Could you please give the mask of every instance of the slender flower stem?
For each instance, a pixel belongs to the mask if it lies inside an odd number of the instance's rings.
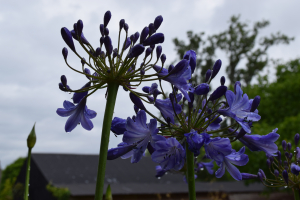
[[[294,196],[294,200],[300,200],[300,193],[299,195],[300,192],[298,188],[293,188]]]
[[[24,200],[28,200],[29,190],[29,183],[30,173],[30,169],[31,153],[31,148],[28,148],[28,152],[27,163],[26,174],[25,185]]]
[[[193,152],[191,152],[188,148],[188,144],[186,141],[186,153],[187,171],[186,178],[187,178],[189,193],[189,200],[196,200],[195,184],[194,169],[194,156]]]
[[[111,125],[117,94],[119,85],[116,83],[108,83],[108,89],[107,101],[104,116],[102,128],[102,133],[100,149],[98,166],[98,170],[96,187],[95,196],[95,200],[102,200],[103,198],[103,192],[105,173],[106,164],[108,148],[110,132]]]

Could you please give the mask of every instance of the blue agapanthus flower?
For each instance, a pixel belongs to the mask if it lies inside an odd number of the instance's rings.
[[[218,162],[217,160],[216,162],[219,167],[220,167],[216,172],[215,174],[217,178],[221,178],[224,174],[226,169],[234,179],[239,181],[242,180],[242,175],[238,169],[233,165],[242,166],[243,166],[247,164],[249,160],[248,156],[245,153],[244,155],[245,149],[245,147],[243,147],[237,152],[234,150],[232,150],[232,153],[226,156],[219,155],[220,158]],[[222,158],[222,161],[220,161],[221,160]]]
[[[189,61],[189,67],[191,68],[191,72],[193,75],[196,65],[196,52],[192,50],[188,50],[185,54],[183,58]]]
[[[87,108],[86,103],[86,98],[82,98],[79,103],[75,106],[72,102],[66,101],[64,101],[63,106],[65,108],[58,108],[56,112],[59,116],[64,117],[69,117],[65,125],[65,130],[66,132],[70,132],[80,123],[84,129],[89,130],[93,129],[93,124],[91,120],[95,117],[96,117],[97,113],[94,111]]]
[[[149,142],[155,149],[155,142],[161,140],[166,140],[162,135],[157,135],[158,131],[157,126],[157,120],[151,118],[150,123],[146,124],[147,119],[146,114],[144,110],[140,110],[134,120],[128,117],[126,124],[126,130],[123,136],[123,143],[119,144],[117,148],[113,148],[109,150],[107,158],[108,160],[115,159],[128,153],[132,150],[132,154],[128,154],[127,158],[132,157],[131,162],[135,163],[139,162],[143,155],[147,147]]]
[[[156,150],[151,156],[153,161],[160,164],[160,165],[162,169],[167,171],[171,169],[178,170],[179,170],[184,166],[185,160],[185,150],[181,144],[175,139],[177,138],[169,138],[167,139],[158,141],[155,146]]]
[[[189,61],[184,59],[183,58],[169,73],[167,69],[159,67],[160,66],[155,65],[153,68],[156,72],[160,72],[158,74],[159,77],[163,77],[166,76],[166,77],[162,79],[169,82],[172,84],[181,91],[184,96],[189,102],[191,101],[189,96],[188,93],[189,92],[194,92],[194,87],[193,89],[192,85],[187,81],[191,79],[191,69],[189,65]]]
[[[125,130],[126,132],[126,120],[121,118],[115,117],[114,118],[112,121],[111,126],[111,131],[117,135],[121,135],[124,134]]]
[[[270,133],[266,135],[247,135],[247,134],[240,138],[238,140],[244,144],[246,146],[252,151],[264,151],[267,155],[271,156],[275,156],[276,152],[278,151],[278,147],[275,143],[279,137],[280,135],[276,133],[278,129],[276,128]],[[234,134],[238,135],[238,131]],[[231,131],[233,131],[232,128]]]
[[[190,130],[192,131],[183,135],[187,138],[186,139],[188,144],[188,149],[195,154],[194,155],[194,156],[198,156],[200,153],[200,148],[204,145],[205,141],[207,143],[209,141],[210,137],[207,133],[204,133],[198,134],[198,132],[194,130]]]
[[[226,156],[232,153],[232,147],[228,138],[223,138],[217,137],[212,139],[206,144],[205,145],[205,150],[207,157],[216,161],[217,162],[222,162],[224,158],[220,157],[219,156],[219,155]]]
[[[248,110],[250,106],[249,101],[247,94],[242,95],[244,94],[238,83],[235,86],[236,90],[236,94],[233,92],[229,90],[226,91],[226,97],[229,107],[225,109],[220,109],[219,108],[218,113],[225,116],[228,116],[236,120],[236,122],[240,124],[244,130],[248,133],[251,133],[251,128],[249,125],[248,121],[259,121],[261,117],[257,113],[253,112],[251,112]]]

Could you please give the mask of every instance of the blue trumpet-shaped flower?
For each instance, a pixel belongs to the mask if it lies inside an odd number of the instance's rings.
[[[232,151],[232,147],[228,138],[223,138],[217,137],[212,139],[204,146],[205,148],[205,150],[207,157],[212,159],[216,161],[217,162],[222,162],[223,158],[218,155],[225,156],[229,155]]]
[[[198,134],[198,132],[194,130],[190,130],[192,131],[183,135],[187,138],[186,139],[188,144],[188,149],[195,154],[194,155],[194,156],[198,156],[200,153],[200,149],[203,145],[204,143],[209,141],[210,137],[207,133],[204,133]]]
[[[169,138],[167,139],[158,141],[155,146],[156,150],[151,156],[153,161],[160,164],[162,170],[171,170],[169,169],[179,170],[184,166],[185,160],[185,150],[181,144],[174,138]]]
[[[256,121],[260,120],[261,116],[254,112],[251,112],[248,110],[250,106],[249,101],[247,94],[243,94],[243,92],[238,84],[236,84],[236,94],[229,90],[226,91],[226,98],[229,105],[229,107],[225,109],[219,109],[218,112],[219,113],[225,116],[228,116],[236,120],[242,127],[247,133],[251,133],[251,130],[249,124],[246,120],[252,121]]]
[[[153,68],[156,72],[160,72],[158,74],[159,77],[163,77],[166,76],[163,80],[167,81],[174,85],[175,86],[181,91],[184,96],[189,102],[191,101],[189,95],[188,96],[188,91],[190,92],[194,92],[194,89],[190,83],[187,81],[191,79],[191,69],[189,66],[189,61],[184,59],[183,58],[170,72],[170,74],[166,68],[161,69],[161,67],[155,65]]]
[[[94,111],[87,108],[86,103],[86,98],[84,98],[80,100],[80,102],[76,105],[68,101],[64,101],[63,106],[65,108],[58,108],[56,112],[59,116],[63,117],[67,117],[70,116],[67,121],[65,126],[65,130],[66,132],[70,132],[80,123],[84,129],[89,130],[93,129],[93,124],[91,120],[95,117],[96,117],[97,113]]]

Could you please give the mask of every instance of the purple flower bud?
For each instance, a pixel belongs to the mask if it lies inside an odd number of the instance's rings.
[[[156,31],[160,26],[163,21],[163,17],[160,15],[156,17],[154,21],[154,27]]]
[[[145,47],[143,45],[139,44],[136,45],[130,49],[129,53],[128,54],[128,58],[133,58],[137,57],[143,53],[145,49]]]
[[[220,80],[221,85],[224,85],[225,83],[225,77],[223,75]]]
[[[207,83],[203,83],[201,84],[196,87],[194,92],[196,93],[194,94],[201,95],[206,95],[209,91],[209,85]]]
[[[287,144],[285,140],[283,140],[282,143],[282,147],[285,152],[286,150]]]
[[[148,86],[144,86],[142,89],[143,92],[148,93],[150,92],[150,87]]]
[[[162,48],[159,44],[156,48],[156,52],[157,58],[158,60],[162,52]]]
[[[285,155],[288,160],[289,157],[289,153],[287,152],[285,152]]]
[[[279,151],[277,151],[277,158],[280,166],[281,162],[281,152]]]
[[[65,46],[62,50],[62,54],[65,60],[67,59],[68,54],[68,50]],[[299,134],[298,133],[298,135],[299,135]]]
[[[82,42],[83,43],[87,45],[89,45],[89,43],[85,37],[84,36],[82,32],[81,35],[80,39]],[[72,37],[76,40],[79,41],[78,38],[77,34],[76,34],[75,30],[72,30],[71,33]]]
[[[100,53],[100,57],[102,58],[106,58],[104,57],[106,56],[104,51],[101,51]]]
[[[136,32],[134,35],[133,45],[134,44],[135,44],[137,40],[138,40],[140,35],[139,32]]]
[[[124,25],[124,29],[126,32],[127,34],[129,27],[127,23],[126,22]]]
[[[148,101],[151,103],[155,102],[154,101],[154,97],[148,96],[147,97]]]
[[[300,166],[296,165],[298,164],[292,163],[291,166],[291,172],[296,175],[298,176],[300,171]]]
[[[263,182],[263,178],[264,179],[262,174],[259,172],[257,173],[259,174],[257,174],[260,180]]]
[[[241,83],[238,81],[236,81],[234,87],[234,92],[236,95],[236,87],[238,84],[241,89]]]
[[[90,70],[87,68],[85,68],[84,71],[85,74],[91,75]],[[90,77],[86,75],[86,77],[90,80],[92,78]]]
[[[69,47],[72,51],[76,52],[74,44],[72,37],[72,35],[70,31],[65,27],[64,27],[62,28],[61,29],[61,33],[62,37],[65,42]]]
[[[165,64],[166,59],[166,55],[164,54],[162,54],[160,58],[163,66],[164,62]]]
[[[101,35],[104,36],[104,25],[102,24],[101,23],[99,27]]]
[[[106,50],[107,54],[110,55],[111,55],[113,49],[112,46],[112,42],[110,37],[108,36],[107,35],[104,39],[104,43]]]
[[[259,174],[260,172],[262,176],[265,180],[266,178],[266,176],[263,170],[261,169],[259,169]]]
[[[205,80],[205,82],[208,82],[210,77],[211,77],[211,70],[209,68],[206,73]]]
[[[107,36],[109,35],[109,30],[110,29],[106,28],[104,30],[104,35]]]
[[[83,58],[82,57],[81,62],[82,65],[83,67],[86,62],[85,58]]]
[[[135,37],[134,35],[131,35],[130,38],[131,41],[134,41]]]
[[[150,45],[150,48],[154,49],[155,47],[155,45]]]
[[[77,31],[78,35],[81,35],[82,33],[83,28],[83,24],[82,20],[79,19],[77,22]]]
[[[65,75],[62,75],[61,78],[61,82],[65,88],[67,85],[67,79]]]
[[[289,155],[289,159],[291,160],[293,156],[293,154],[291,152]]]
[[[172,66],[171,64],[168,69],[169,74],[174,68],[173,64]]]
[[[140,73],[142,76],[145,74],[145,70],[143,69],[142,70],[141,68]]]
[[[268,158],[267,161],[266,160],[268,168],[271,168],[271,162]]]
[[[125,133],[124,132],[126,131],[126,122],[127,120],[121,118],[115,117],[114,118],[111,123],[111,131],[117,135],[121,135]]]
[[[149,29],[150,28],[146,27],[142,30],[140,38],[140,43],[142,44],[145,40],[149,33]]]
[[[102,46],[104,42],[104,37],[101,37],[100,40],[100,45]]]
[[[146,58],[151,54],[152,50],[152,48],[148,47],[146,50],[145,54],[145,58]]]
[[[142,110],[146,110],[146,109],[143,104],[140,98],[138,97],[134,94],[130,92],[130,98],[133,103],[140,109]]]
[[[122,18],[119,23],[120,31],[123,27],[124,29],[125,22],[124,18],[123,20]]]
[[[259,178],[258,177],[258,175],[251,174],[247,173],[241,173],[242,177],[242,180],[246,180]]]
[[[73,28],[74,29],[75,36],[77,36],[78,35],[78,31],[77,31],[77,23],[74,23]],[[76,39],[77,37],[75,37]],[[71,32],[71,33],[73,33]],[[74,37],[73,37],[74,38]]]
[[[131,43],[131,39],[129,37],[125,40],[124,45],[124,50],[125,50],[129,47]]]
[[[153,35],[146,39],[143,43],[144,46],[147,46],[155,44],[162,43],[164,42],[164,34],[162,33],[157,33]]]
[[[260,100],[261,99],[260,96],[257,95],[253,100],[252,105],[250,111],[250,112],[254,112],[257,108],[259,106]]]
[[[136,113],[137,114],[139,110],[139,108],[135,105],[134,104],[134,109]]]
[[[100,56],[101,50],[102,49],[98,47],[95,52],[95,57],[96,57]]]
[[[225,86],[219,86],[210,96],[208,100],[211,101],[213,101],[220,98],[221,97],[226,93],[227,89],[227,87]]]
[[[65,88],[62,83],[59,83],[59,89],[65,92],[67,92],[71,89],[70,88],[67,84]]]
[[[216,61],[213,67],[213,70],[211,78],[212,79],[217,75],[221,67],[222,63],[220,59]]]
[[[153,23],[150,23],[148,27],[149,27],[149,35],[153,35],[151,34],[155,33],[155,31],[156,31]]]
[[[108,27],[107,26],[111,18],[111,12],[109,11],[107,11],[104,16],[104,27]]]
[[[297,146],[300,138],[299,133],[296,133],[294,137],[294,141],[296,146]]]
[[[292,146],[290,142],[288,144],[287,142],[287,147],[288,151],[291,151]]]
[[[282,175],[283,178],[287,185],[288,185],[289,181],[288,172],[285,170],[283,170]]]

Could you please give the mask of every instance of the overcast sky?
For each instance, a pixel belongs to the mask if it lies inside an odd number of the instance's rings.
[[[71,95],[63,92],[58,89],[61,74],[67,75],[69,85],[73,88],[80,88],[87,82],[86,78],[71,71],[65,64],[60,50],[66,46],[61,37],[60,30],[62,26],[72,29],[74,23],[79,19],[83,19],[85,36],[94,47],[98,46],[100,37],[99,24],[103,22],[103,15],[109,9],[112,14],[112,18],[108,26],[113,44],[117,43],[118,24],[120,19],[125,19],[129,26],[129,34],[139,32],[159,15],[163,16],[164,20],[158,32],[164,33],[165,41],[162,45],[163,51],[167,56],[167,63],[175,60],[176,56],[172,39],[176,37],[186,40],[186,31],[191,30],[208,34],[219,33],[227,28],[230,16],[241,14],[241,20],[251,23],[265,19],[271,22],[270,26],[264,29],[261,36],[280,31],[290,36],[294,36],[295,40],[289,45],[283,45],[271,47],[268,53],[273,58],[280,58],[286,61],[300,56],[300,29],[299,24],[300,14],[299,10],[300,1],[285,1],[267,0],[263,1],[249,0],[239,1],[235,0],[198,0],[182,1],[178,0],[166,1],[157,0],[147,1],[136,0],[126,1],[83,1],[77,0],[7,1],[1,0],[0,15],[0,61],[1,65],[0,84],[0,159],[2,168],[22,156],[26,156],[27,152],[26,139],[35,121],[36,123],[37,143],[32,152],[57,153],[79,153],[98,154],[99,148],[103,116],[105,105],[105,90],[100,90],[88,99],[88,107],[96,111],[98,115],[93,121],[95,128],[91,131],[86,131],[80,125],[70,133],[65,133],[64,126],[67,118],[59,117],[56,113],[56,109],[62,106],[63,100],[70,100]],[[125,118],[134,114],[128,95],[121,87],[118,94],[114,116]],[[80,61],[70,50],[68,59],[72,66],[80,69]],[[110,144],[110,148],[116,146],[122,140],[112,135]],[[225,56],[220,54],[224,67],[228,62]],[[223,69],[216,79],[225,74]],[[80,51],[80,46],[76,44],[76,48]]]

